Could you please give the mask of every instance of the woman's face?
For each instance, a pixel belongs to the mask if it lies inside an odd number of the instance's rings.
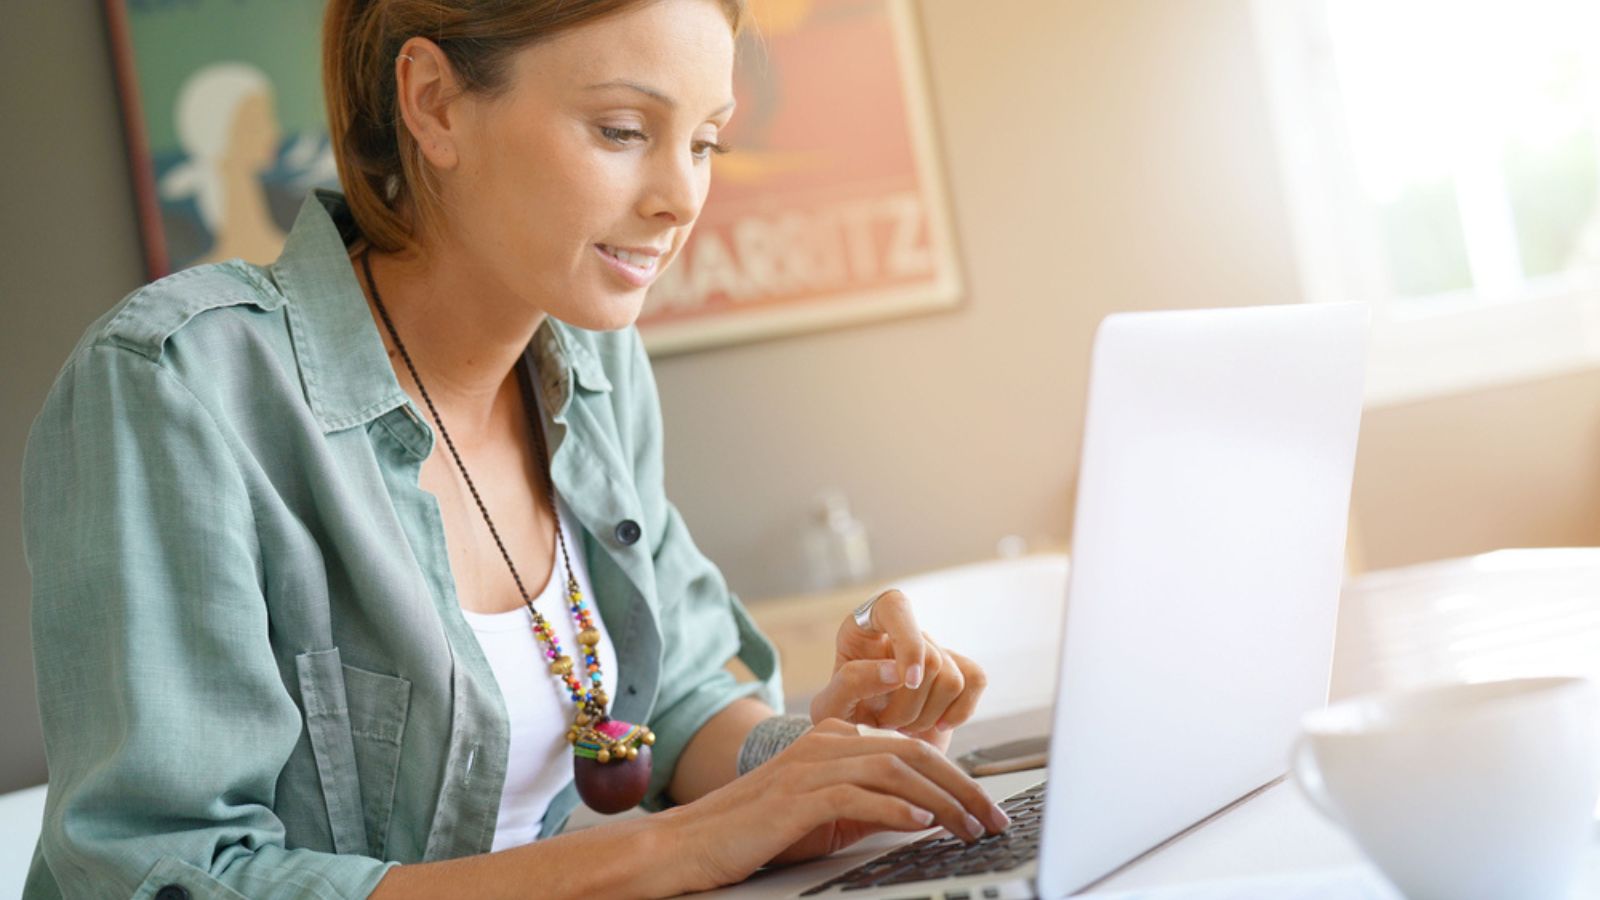
[[[440,173],[452,249],[467,253],[498,295],[516,298],[570,324],[599,331],[624,327],[637,319],[648,287],[681,249],[706,198],[718,133],[731,116],[734,38],[720,5],[712,0],[657,0],[564,32],[516,55],[510,92],[493,100],[472,99],[451,106],[449,115],[461,114],[458,164]]]

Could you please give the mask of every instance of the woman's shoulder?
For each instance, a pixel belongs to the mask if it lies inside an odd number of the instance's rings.
[[[40,412],[41,418],[82,412],[87,401],[102,404],[104,414],[111,419],[149,418],[153,410],[139,410],[137,401],[160,397],[169,402],[199,402],[214,418],[225,419],[240,409],[260,408],[261,394],[277,383],[288,393],[297,383],[293,349],[284,317],[285,299],[265,270],[238,259],[181,270],[130,292],[87,328],[63,364]]]
[[[128,350],[159,363],[175,340],[204,355],[225,359],[230,356],[229,337],[236,341],[273,327],[259,315],[278,311],[286,301],[264,269],[236,259],[182,269],[130,292],[88,328],[73,353],[74,358],[95,347],[110,346]],[[207,343],[220,345],[207,352]],[[207,315],[219,311],[233,311],[217,315]]]

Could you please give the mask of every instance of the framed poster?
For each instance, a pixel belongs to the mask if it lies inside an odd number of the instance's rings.
[[[953,306],[959,302],[961,286],[911,0],[751,0],[756,25],[741,36],[735,86],[738,111],[722,136],[736,152],[716,160],[711,194],[687,245],[652,288],[638,325],[652,354],[670,353]]]
[[[337,175],[326,131],[320,81],[320,29],[324,0],[107,0],[105,5],[149,280],[194,264],[235,257],[262,264],[275,260],[307,190],[315,186],[337,188]]]

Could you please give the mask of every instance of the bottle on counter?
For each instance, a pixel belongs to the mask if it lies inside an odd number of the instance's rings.
[[[872,563],[869,543],[865,527],[852,513],[843,492],[832,490],[820,494],[805,536],[806,559],[812,590],[829,590],[861,583],[872,576]]]

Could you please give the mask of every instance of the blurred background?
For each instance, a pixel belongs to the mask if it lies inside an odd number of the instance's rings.
[[[1375,303],[1372,374],[1355,478],[1350,554],[1353,571],[1382,569],[1501,548],[1600,545],[1600,68],[1596,4],[1574,0],[1467,4],[1361,0],[918,0],[912,7],[961,284],[959,304],[937,312],[661,357],[655,362],[667,430],[668,488],[703,548],[753,608],[849,579],[885,579],[1029,549],[1068,549],[1089,349],[1097,323],[1111,311],[1364,299]],[[21,548],[19,470],[27,429],[66,354],[89,322],[146,278],[102,5],[27,1],[9,4],[1,41],[1,292],[10,320],[0,333],[6,387],[0,402],[0,648],[0,792],[45,781],[28,640],[29,579]],[[818,581],[814,539],[824,492],[847,499],[854,543],[870,547],[870,570]]]

